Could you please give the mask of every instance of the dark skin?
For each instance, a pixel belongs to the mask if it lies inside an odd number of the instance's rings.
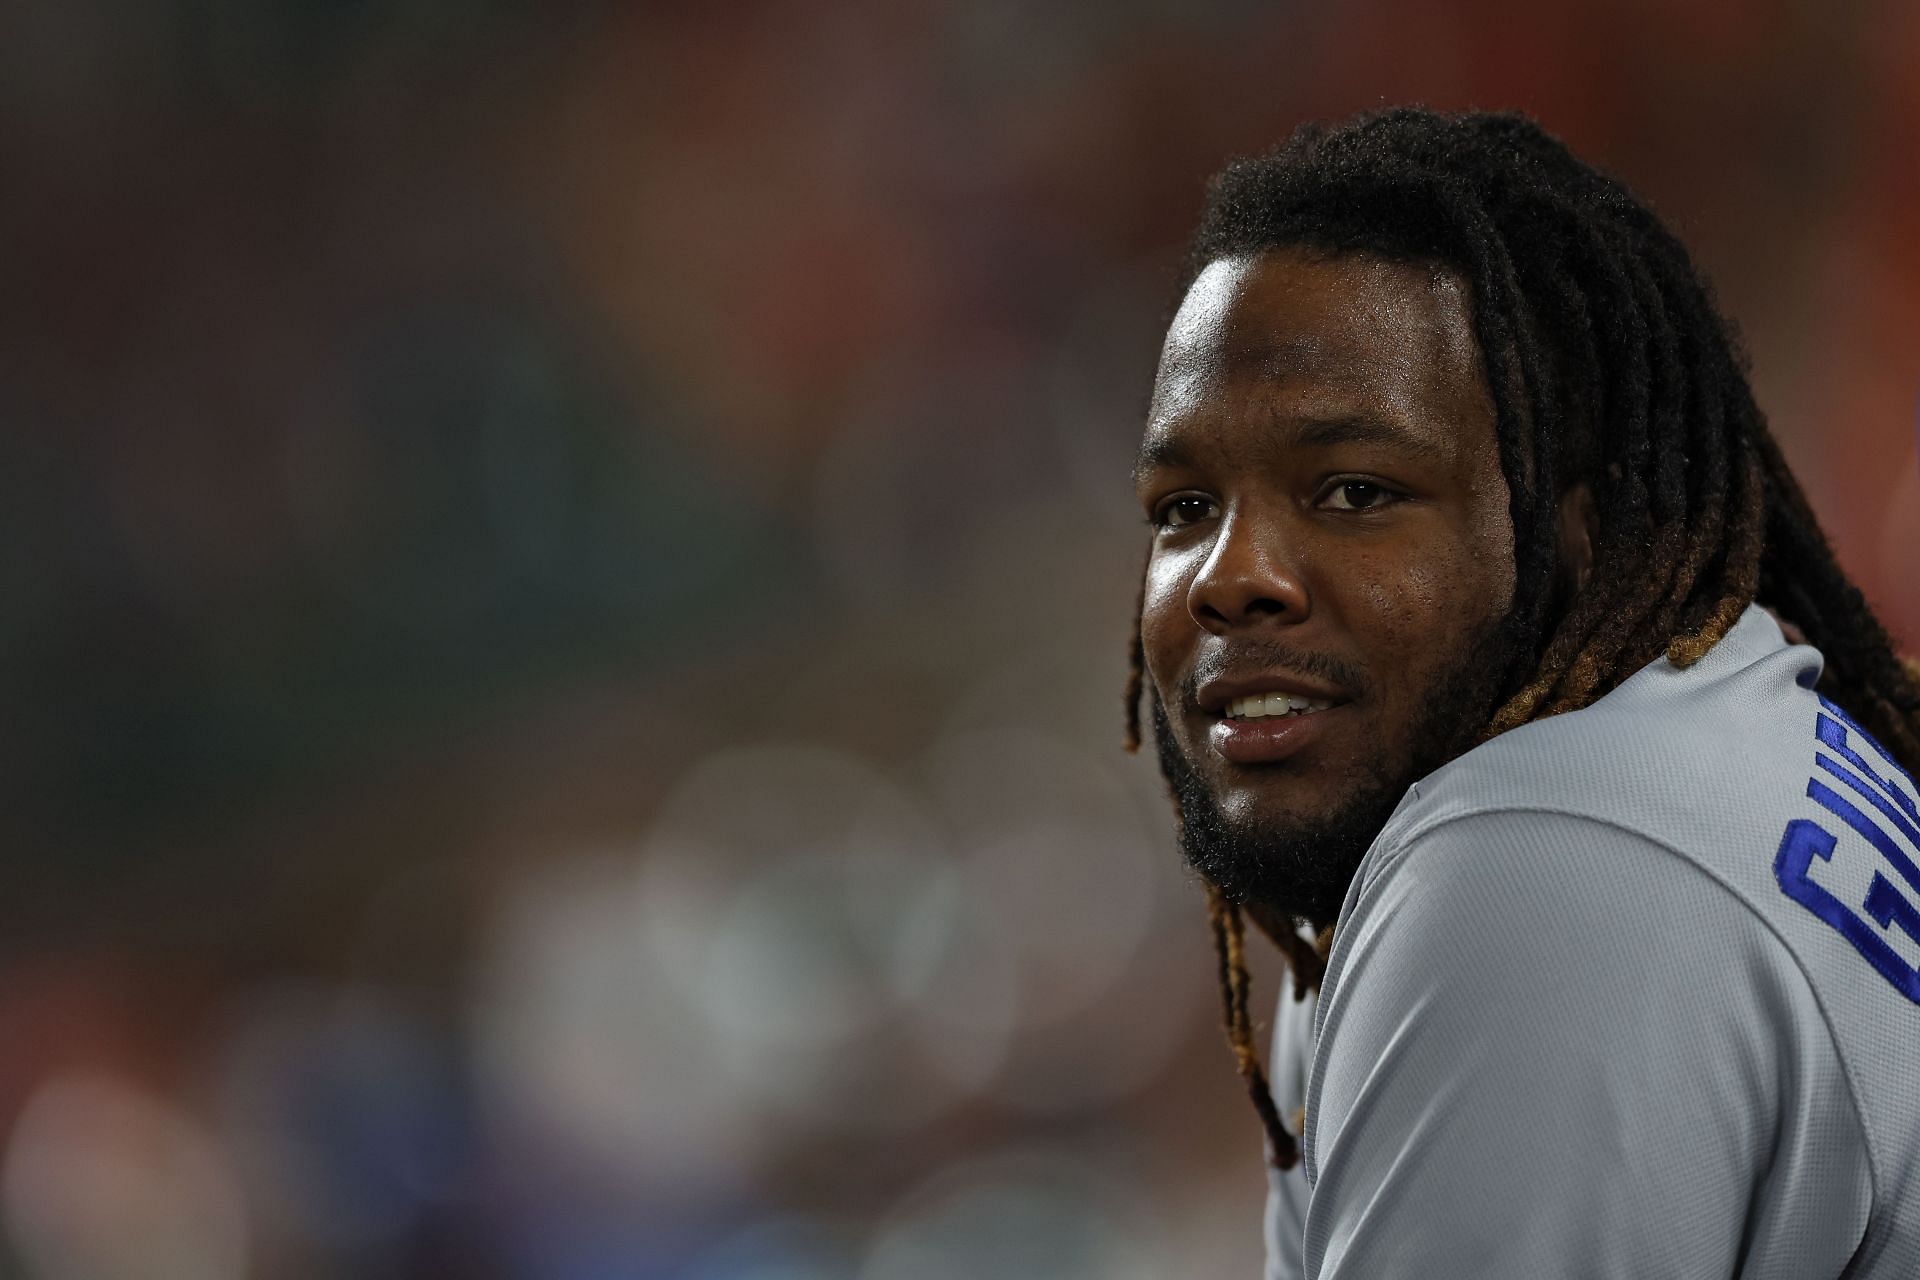
[[[1190,288],[1166,339],[1135,480],[1153,531],[1141,614],[1145,668],[1170,740],[1230,831],[1298,832],[1302,840],[1402,790],[1459,743],[1437,749],[1430,711],[1458,688],[1513,603],[1515,572],[1509,498],[1466,285],[1449,270],[1357,253],[1335,256],[1303,248],[1211,263]],[[1591,561],[1592,505],[1582,484],[1563,496],[1561,549],[1570,587],[1578,585]],[[1235,715],[1236,697],[1278,691],[1326,705],[1280,721]],[[1478,715],[1452,700],[1450,719]]]

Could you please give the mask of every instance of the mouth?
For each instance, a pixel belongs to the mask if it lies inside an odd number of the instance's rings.
[[[1287,673],[1262,673],[1239,678],[1209,681],[1198,689],[1198,708],[1207,718],[1207,744],[1222,760],[1235,765],[1273,764],[1296,756],[1323,737],[1330,718],[1337,721],[1350,701],[1345,691],[1314,685]]]
[[[1196,708],[1209,716],[1236,719],[1256,719],[1276,716],[1310,714],[1332,708],[1350,701],[1353,696],[1349,689],[1319,682],[1280,668],[1234,675],[1221,674],[1199,683],[1193,695]]]

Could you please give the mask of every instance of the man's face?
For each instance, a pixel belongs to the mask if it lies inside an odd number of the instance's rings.
[[[1229,895],[1323,922],[1332,919],[1357,862],[1409,784],[1466,747],[1490,713],[1502,662],[1516,641],[1506,622],[1514,590],[1512,529],[1492,407],[1472,330],[1468,289],[1452,272],[1370,256],[1293,250],[1213,263],[1199,275],[1175,317],[1164,346],[1137,475],[1139,496],[1153,530],[1140,625],[1161,760],[1181,802],[1186,856]]]

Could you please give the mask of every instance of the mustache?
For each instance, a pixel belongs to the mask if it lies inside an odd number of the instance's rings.
[[[1184,703],[1190,706],[1197,703],[1199,685],[1216,678],[1230,678],[1244,674],[1282,672],[1337,686],[1351,697],[1358,698],[1368,692],[1370,683],[1363,669],[1345,660],[1326,653],[1303,649],[1273,640],[1252,640],[1202,653],[1180,683],[1179,692]]]

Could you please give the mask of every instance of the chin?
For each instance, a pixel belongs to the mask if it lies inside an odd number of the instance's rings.
[[[1368,797],[1322,820],[1247,824],[1209,821],[1205,815],[1198,821],[1183,818],[1180,844],[1185,861],[1233,902],[1261,904],[1275,912],[1322,927],[1335,921],[1357,869],[1391,813],[1398,797]]]
[[[1358,770],[1338,796],[1292,800],[1256,787],[1236,787],[1219,796],[1202,778],[1173,739],[1164,711],[1155,701],[1153,724],[1157,752],[1178,808],[1181,852],[1190,866],[1231,901],[1257,904],[1321,928],[1335,919],[1357,867],[1402,796],[1407,782],[1382,767]],[[1304,778],[1273,779],[1273,783],[1304,783]]]
[[[1314,830],[1335,822],[1354,798],[1331,793],[1331,788],[1323,786],[1309,787],[1302,778],[1284,780],[1274,779],[1270,785],[1240,783],[1222,787],[1203,784],[1220,821],[1243,835],[1251,835],[1264,830]]]

